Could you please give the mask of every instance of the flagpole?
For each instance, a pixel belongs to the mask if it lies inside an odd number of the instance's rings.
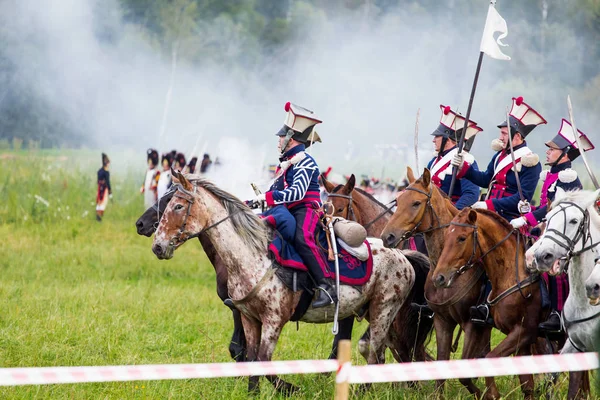
[[[476,69],[475,76],[471,92],[467,110],[464,124],[462,133],[459,139],[458,148],[458,154],[461,154],[464,146],[465,137],[466,135],[473,103],[478,81],[482,63],[484,52],[480,51],[479,57]],[[453,165],[452,178],[448,195],[452,197],[453,190],[456,182],[456,178],[458,171],[458,167]]]

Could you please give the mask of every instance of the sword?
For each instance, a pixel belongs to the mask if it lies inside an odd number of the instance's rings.
[[[526,203],[520,207],[519,206],[519,211],[521,215],[526,214],[531,211],[531,207],[528,202],[524,197],[522,191],[519,175],[516,166],[516,160],[514,155],[514,151],[512,143],[511,126],[510,127],[509,110],[507,106],[506,111],[507,121],[507,125],[509,136],[509,145],[511,153],[512,163],[512,169],[514,172],[517,184],[519,195],[521,202]]]
[[[340,275],[338,252],[336,240],[333,224],[331,223],[331,219],[327,219],[328,227],[331,237],[331,245],[333,250],[335,267],[336,279],[335,278],[336,287],[337,301],[336,301],[334,317],[332,332],[335,335],[337,335],[339,331],[339,326],[338,322],[339,316],[340,290],[340,284],[339,273]]]
[[[574,133],[579,151],[587,171],[596,189],[599,189],[600,187],[596,178],[589,165],[583,148],[581,144],[581,139],[579,138],[579,134],[575,124],[570,96],[571,95],[567,95],[567,101],[568,109],[570,120]]]
[[[417,174],[419,170],[419,165],[418,144],[418,137],[419,121],[420,107],[417,111],[415,128],[414,141],[415,158],[416,168]]]

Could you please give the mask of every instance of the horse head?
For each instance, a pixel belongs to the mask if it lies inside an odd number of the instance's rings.
[[[175,173],[179,183],[175,185],[172,197],[166,206],[155,233],[152,249],[158,259],[169,259],[173,257],[174,250],[180,246],[187,240],[192,237],[197,235],[208,222],[207,210],[203,207],[203,203],[197,199],[195,188],[179,171]]]
[[[594,306],[600,305],[600,257],[596,258],[594,267],[591,273],[585,282],[586,294],[589,299],[589,303]]]
[[[474,210],[470,208],[465,208],[458,213],[455,218],[451,221],[450,226],[446,231],[444,237],[444,246],[439,259],[432,274],[431,274],[433,282],[436,287],[450,287],[455,276],[459,274],[473,266],[477,255],[480,251],[477,239],[477,225],[478,213]]]
[[[431,206],[431,198],[434,191],[431,182],[431,178],[429,170],[425,168],[423,174],[419,179],[415,179],[412,169],[407,166],[407,177],[409,184],[397,197],[397,208],[382,232],[381,237],[386,247],[393,248],[397,246],[401,241],[407,239],[411,236],[416,233],[422,232],[432,227],[433,221]]]
[[[360,223],[361,220],[358,209],[354,205],[353,193],[355,186],[355,175],[352,174],[345,185],[336,185],[323,178],[323,183],[328,195],[328,199],[331,203],[333,207],[334,215],[345,218],[345,219],[355,221]]]
[[[595,192],[581,191],[565,192],[562,188],[558,188],[551,208],[546,217],[547,223],[545,232],[539,239],[534,253],[534,257],[537,269],[542,272],[549,271],[552,275],[562,272],[570,259],[579,249],[583,249],[589,238],[591,212],[595,213],[595,206],[600,190]]]
[[[172,189],[167,192],[151,207],[144,212],[135,223],[138,235],[149,237],[156,231],[159,222],[168,204],[176,190]]]

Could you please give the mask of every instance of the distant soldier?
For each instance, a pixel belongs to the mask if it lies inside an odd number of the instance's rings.
[[[110,161],[108,157],[105,153],[102,153],[102,167],[98,170],[97,175],[97,183],[98,185],[96,203],[96,217],[97,221],[101,222],[107,204],[109,199],[112,198],[112,192],[110,182],[110,175],[109,171]]]
[[[161,197],[168,191],[172,184],[171,168],[173,164],[173,158],[172,153],[164,153],[161,160],[163,170],[160,175],[157,186],[157,196],[160,201]]]
[[[452,167],[451,163],[454,155],[458,153],[457,143],[460,139],[463,130],[465,119],[458,113],[451,110],[450,106],[439,105],[442,112],[439,127],[430,135],[434,136],[433,140],[436,156],[428,163],[427,167],[430,171],[431,175],[431,181],[445,193],[448,194],[457,209],[461,210],[462,208],[472,206],[479,198],[479,187],[473,183],[467,180],[457,180],[451,196],[449,193],[452,177]],[[482,130],[475,121],[469,121],[465,140],[469,140]],[[477,164],[473,156],[469,153],[465,153],[465,159],[477,169]]]
[[[159,156],[157,150],[153,149],[147,149],[147,161],[148,169],[147,169],[144,183],[140,190],[140,192],[144,194],[144,203],[146,208],[151,207],[158,200],[157,193],[157,189],[158,183],[160,176],[160,171],[158,168],[158,158]]]
[[[200,173],[203,174],[207,173],[209,168],[212,163],[212,161],[208,153],[205,153],[201,162],[200,169]]]
[[[196,170],[196,166],[198,158],[199,157],[192,157],[189,162],[185,169],[185,173],[188,174],[194,174]]]
[[[174,169],[177,171],[182,172],[184,171],[186,166],[186,162],[185,155],[182,153],[177,153],[175,157],[175,162]]]

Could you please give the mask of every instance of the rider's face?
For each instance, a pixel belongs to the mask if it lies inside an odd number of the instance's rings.
[[[432,141],[434,144],[434,148],[436,152],[439,152],[441,147],[441,145],[443,138],[442,136],[434,136]]]
[[[505,145],[507,144],[509,139],[508,129],[507,127],[503,127],[501,128],[500,129],[499,140],[501,140]]]
[[[557,161],[560,156],[562,152],[561,150],[553,148],[550,147],[546,152],[546,162],[550,164],[551,164]]]

